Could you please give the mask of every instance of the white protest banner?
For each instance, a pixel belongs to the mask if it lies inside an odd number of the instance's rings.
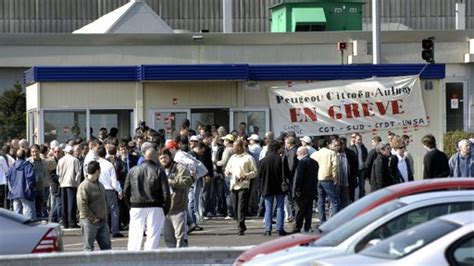
[[[347,80],[327,81],[303,84],[297,84],[286,87],[273,87],[269,89],[269,98],[274,132],[293,131],[299,136],[307,135],[312,136],[334,134],[344,134],[376,130],[424,126],[428,125],[422,98],[419,76],[403,76],[401,77],[377,78],[362,80]]]

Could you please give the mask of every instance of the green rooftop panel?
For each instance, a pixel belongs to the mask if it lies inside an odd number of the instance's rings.
[[[356,0],[353,1],[349,0],[342,1],[336,0],[285,0],[271,7],[272,16],[271,31],[276,32],[314,31],[333,31],[356,30],[362,30],[362,5],[366,3]]]

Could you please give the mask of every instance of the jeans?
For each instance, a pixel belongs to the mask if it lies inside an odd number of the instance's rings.
[[[224,215],[227,215],[227,206],[226,202],[225,185],[225,181],[223,176],[221,175],[217,175],[219,176],[215,176],[214,180],[216,195],[217,209],[217,213]]]
[[[59,221],[62,216],[62,211],[61,213],[62,207],[62,203],[61,196],[59,195],[53,195],[51,192],[51,201],[50,220],[52,222],[59,222]]]
[[[203,196],[204,184],[204,177],[202,177],[197,179],[195,186],[194,197],[194,207],[195,213],[198,223],[202,223],[204,212],[205,205]]]
[[[0,185],[0,208],[7,208],[7,185],[3,184],[5,185]]]
[[[196,224],[195,205],[195,188],[196,184],[193,184],[190,188],[188,192],[188,216],[190,216],[191,220],[191,224]],[[188,225],[190,225],[189,223],[188,221]]]
[[[331,205],[331,216],[335,215],[339,210],[340,206],[339,199],[337,192],[336,186],[334,184],[332,180],[328,181],[321,181],[321,179],[318,183],[318,210],[321,224],[325,222],[327,219],[326,220],[325,205],[326,197],[328,197]]]
[[[83,246],[84,251],[94,251],[94,242],[96,239],[98,243],[101,250],[107,250],[111,249],[111,242],[108,224],[104,221],[102,221],[97,224],[93,224],[87,219],[81,219],[81,230],[82,232],[84,245]]]
[[[106,201],[108,212],[110,216],[110,225],[112,234],[115,234],[120,233],[119,214],[119,208],[117,196],[115,190],[105,190]]]
[[[15,198],[17,199],[13,199],[13,209],[15,213],[22,214],[28,218],[32,220],[36,218],[35,208],[35,204],[34,201],[29,200],[22,198]]]
[[[276,206],[277,218],[276,225],[277,231],[283,231],[284,229],[284,204],[285,194],[281,194],[279,195],[268,195],[264,197],[265,207],[265,231],[267,232],[271,232],[272,230],[272,218],[274,201],[276,201]]]
[[[230,186],[230,178],[228,177],[225,178],[224,189],[226,199],[227,209],[227,216],[235,217],[234,208],[234,203],[232,195],[231,197]]]

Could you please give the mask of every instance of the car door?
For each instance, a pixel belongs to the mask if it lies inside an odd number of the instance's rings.
[[[474,210],[474,203],[471,201],[464,201],[462,202],[453,202],[424,206],[404,213],[394,218],[373,230],[355,245],[355,252],[357,253],[369,246],[375,244],[378,240],[382,240],[412,227],[443,215],[463,211]]]

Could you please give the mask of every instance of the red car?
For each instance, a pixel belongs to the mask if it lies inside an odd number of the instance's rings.
[[[234,262],[235,265],[240,265],[250,260],[254,257],[260,254],[268,254],[298,245],[306,245],[319,238],[323,235],[336,229],[345,223],[355,218],[384,203],[404,196],[428,192],[446,190],[453,190],[474,189],[474,178],[442,178],[438,179],[423,180],[403,183],[381,189],[367,195],[361,199],[356,201],[339,212],[325,223],[318,228],[319,232],[315,234],[294,234],[266,242],[252,248],[240,255]]]

